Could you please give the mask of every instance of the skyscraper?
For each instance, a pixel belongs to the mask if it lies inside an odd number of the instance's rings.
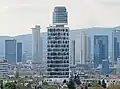
[[[76,62],[80,64],[86,64],[88,61],[88,37],[86,32],[84,31],[83,30],[80,34],[80,36],[78,36],[77,40],[76,38],[75,51],[76,51],[75,54]],[[78,50],[78,48],[79,48],[79,49]]]
[[[10,64],[15,64],[16,62],[16,40],[14,39],[12,40],[5,40],[5,59],[9,61],[7,62]]]
[[[43,58],[43,39],[44,38],[40,37],[40,58],[41,62]]]
[[[63,26],[67,24],[67,12],[65,7],[56,7],[54,8],[53,17],[53,25],[55,26],[52,26],[48,27],[48,31],[47,44],[47,70],[48,78],[51,78],[52,80],[56,79],[61,80],[70,78],[69,77],[69,28]]]
[[[40,61],[40,26],[36,25],[35,28],[32,28],[32,59],[35,61]]]
[[[95,35],[94,38],[94,66],[95,68],[99,66],[99,64],[102,64],[102,60],[108,60],[108,36],[106,35]]]
[[[113,64],[116,64],[117,63],[117,59],[120,55],[120,30],[114,30],[112,34],[112,41],[113,55]]]
[[[88,37],[88,61],[91,62],[92,62],[91,57],[91,39],[92,38]]]
[[[75,54],[75,43],[76,45],[75,40],[73,40],[71,41],[71,45],[70,54],[71,52],[70,57],[70,65],[72,66],[76,65]]]
[[[22,52],[22,44],[23,43],[19,42],[17,44],[17,62],[22,62],[23,57]]]

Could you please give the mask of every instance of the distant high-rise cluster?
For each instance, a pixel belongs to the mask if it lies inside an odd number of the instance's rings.
[[[112,34],[112,42],[113,40],[112,44],[114,45],[112,45],[113,51],[113,64],[117,64],[117,59],[120,55],[120,30],[114,30]]]
[[[94,38],[94,66],[95,68],[99,66],[99,64],[102,64],[102,60],[108,60],[108,36],[106,35],[95,35]]]
[[[10,68],[14,70],[13,67],[14,66],[19,69],[24,70],[22,66],[24,65],[28,67],[25,67],[25,70],[34,70],[31,72],[37,71],[36,76],[39,71],[40,76],[44,69],[48,80],[49,79],[56,81],[56,80],[61,81],[65,79],[67,80],[72,76],[77,74],[83,77],[84,73],[92,74],[101,74],[105,75],[114,73],[114,75],[116,71],[116,74],[120,74],[120,30],[118,29],[114,29],[112,33],[111,32],[112,38],[112,44],[109,43],[109,39],[111,39],[108,35],[109,34],[94,34],[90,35],[90,31],[86,31],[85,29],[80,30],[78,33],[72,33],[67,25],[68,25],[68,13],[66,7],[62,6],[57,6],[54,8],[52,22],[53,22],[51,26],[47,27],[47,34],[44,35],[47,37],[43,37],[43,33],[41,36],[40,33],[40,29],[41,29],[39,25],[35,25],[35,27],[31,28],[32,30],[32,52],[26,51],[26,49],[23,49],[23,44],[24,42],[19,42],[19,41],[15,39],[5,40],[5,60],[0,60],[0,70],[2,70],[2,65],[8,66],[8,64],[12,64],[14,65]],[[3,77],[4,76],[2,71],[0,71],[1,73],[0,78],[2,74]],[[86,75],[85,75],[85,77],[90,77]],[[25,42],[27,43],[29,43],[30,42]],[[4,67],[3,70],[5,70]],[[30,60],[25,60],[28,59]]]
[[[22,43],[20,42],[16,43],[18,42],[14,39],[10,40],[5,40],[5,59],[8,60],[9,65],[10,64],[16,64],[16,62],[22,62]]]

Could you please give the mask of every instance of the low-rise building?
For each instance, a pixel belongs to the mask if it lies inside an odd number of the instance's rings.
[[[4,79],[7,78],[8,74],[8,61],[6,60],[0,60],[0,79]]]

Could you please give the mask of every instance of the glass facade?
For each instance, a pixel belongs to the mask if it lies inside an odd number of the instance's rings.
[[[102,60],[102,73],[105,74],[109,74],[109,61],[107,60]]]
[[[22,62],[22,43],[17,43],[17,62]]]
[[[113,61],[116,65],[117,61],[117,59],[120,55],[120,30],[114,30],[113,33],[113,39],[112,37],[113,41],[112,44],[113,42]]]
[[[9,64],[13,64],[16,63],[16,40],[5,40],[5,59],[7,59]]]
[[[108,36],[106,35],[95,35],[94,38],[94,66],[95,68],[99,66],[99,64],[102,64],[102,60],[108,60]]]
[[[53,14],[53,24],[55,25],[60,24],[58,25],[62,24],[60,25],[66,25],[68,22],[66,8],[64,7],[55,7]]]
[[[48,30],[47,45],[47,70],[48,78],[69,78],[69,28],[65,27],[49,27]]]

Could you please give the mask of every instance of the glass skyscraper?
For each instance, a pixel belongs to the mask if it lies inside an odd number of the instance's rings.
[[[67,24],[67,15],[66,8],[64,7],[55,7],[53,14],[53,25],[54,25],[56,26],[52,26],[48,27],[47,38],[47,72],[48,78],[52,79],[53,80],[57,80],[61,81],[65,79],[68,79],[69,77],[69,29],[68,27],[64,27],[65,24]]]
[[[18,43],[17,44],[17,62],[22,62],[22,57],[23,59],[22,54],[22,43],[20,42]]]
[[[112,45],[113,49],[113,64],[116,64],[117,63],[117,59],[120,55],[120,30],[114,30],[112,34],[113,43],[112,41],[113,47]]]
[[[14,39],[12,40],[5,40],[5,59],[9,61],[7,62],[10,64],[15,64],[16,62],[16,40]]]
[[[99,64],[102,64],[102,60],[108,60],[108,36],[106,35],[95,35],[94,38],[94,66],[95,68],[99,66]]]

